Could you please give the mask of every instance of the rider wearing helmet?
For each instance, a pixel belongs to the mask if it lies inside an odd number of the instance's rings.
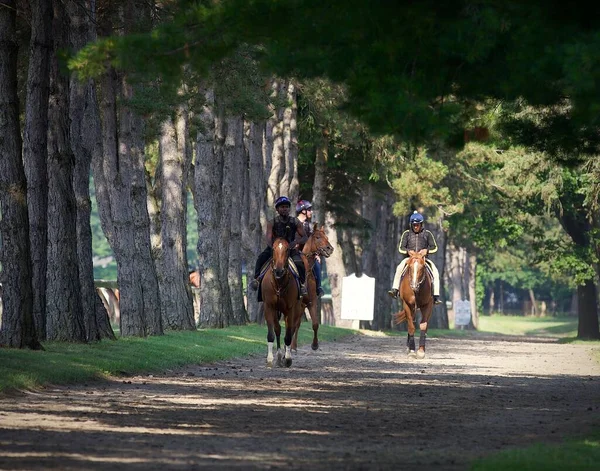
[[[255,266],[255,274],[254,278],[250,283],[250,288],[254,290],[258,290],[260,272],[262,267],[272,256],[273,251],[272,246],[275,239],[282,237],[288,241],[290,249],[290,256],[293,260],[298,270],[301,285],[300,288],[300,296],[304,296],[307,294],[306,287],[306,275],[304,263],[300,254],[298,247],[306,243],[307,237],[304,231],[303,226],[296,217],[289,216],[291,205],[291,201],[285,196],[280,196],[275,202],[275,209],[277,213],[271,226],[271,230],[268,236],[268,245],[259,256]]]
[[[408,251],[419,251],[423,249],[428,249],[428,254],[432,254],[438,251],[437,244],[433,235],[430,231],[424,229],[424,216],[415,210],[409,219],[410,230],[407,230],[402,234],[398,249],[401,254],[408,255]],[[425,259],[431,269],[433,276],[433,296],[435,304],[440,304],[439,295],[440,288],[439,273],[437,268],[431,260]],[[400,279],[408,258],[404,258],[398,266],[396,270],[392,289],[387,292],[393,298],[398,298]]]
[[[302,224],[307,238],[310,237],[313,231],[311,224],[312,216],[312,205],[310,201],[300,199],[296,205],[296,217]],[[321,286],[321,269],[320,258],[317,254],[315,258],[315,262],[313,266],[313,272],[316,283],[317,296],[323,296],[324,292]],[[302,251],[304,244],[298,247],[300,251]]]

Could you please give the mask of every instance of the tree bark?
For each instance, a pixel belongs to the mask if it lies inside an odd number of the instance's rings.
[[[52,23],[53,13],[51,0],[31,0],[31,33],[29,67],[27,78],[27,93],[25,115],[25,125],[23,135],[23,157],[27,181],[27,197],[29,217],[29,231],[32,261],[33,309],[37,337],[41,340],[46,339],[46,286],[48,189],[47,158],[48,107],[50,71],[50,57],[52,46]]]
[[[315,164],[315,174],[313,188],[313,221],[319,223],[321,226],[325,221],[325,217],[327,196],[326,177],[328,154],[328,130],[324,129],[322,133],[322,139],[316,149]]]
[[[0,10],[0,123],[2,123],[2,138],[0,142],[0,215],[0,281],[2,285],[2,313],[0,328],[0,345],[16,348],[42,349],[41,345],[37,339],[33,315],[33,293],[31,281],[32,273],[31,266],[26,177],[22,161],[17,82],[16,4],[14,0],[6,0]]]
[[[429,324],[430,328],[449,329],[448,311],[446,305],[446,299],[444,278],[446,254],[447,240],[446,233],[443,229],[443,217],[439,217],[435,222],[427,225],[427,229],[431,231],[435,237],[438,248],[437,252],[428,256],[437,267],[440,275],[440,298],[442,304],[434,306],[434,311]]]
[[[223,156],[221,151],[217,148],[215,131],[216,123],[214,108],[215,104],[214,93],[211,89],[205,91],[205,104],[200,118],[201,124],[197,139],[197,148],[195,168],[195,196],[194,203],[198,219],[198,260],[201,279],[200,294],[200,316],[199,323],[201,327],[219,327],[221,320],[221,283],[219,258],[220,254],[219,247],[220,195],[222,187],[222,176]]]
[[[596,339],[600,338],[600,333],[598,317],[597,290],[594,280],[590,279],[585,281],[583,285],[578,286],[577,291],[578,331],[577,338],[582,339]],[[584,208],[579,210],[570,212],[565,212],[559,215],[560,223],[576,245],[584,249],[589,248],[591,243],[590,232],[592,228]]]
[[[170,119],[163,123],[160,138],[160,154],[163,179],[161,205],[161,233],[162,247],[159,260],[160,272],[159,281],[163,321],[165,328],[176,330],[191,330],[195,329],[192,294],[189,280],[185,241],[187,197],[186,180],[186,155],[185,151],[187,127],[182,110],[179,110],[175,123]]]
[[[242,271],[241,255],[242,237],[241,216],[242,194],[243,186],[239,184],[243,181],[243,175],[246,165],[243,147],[243,122],[240,116],[227,119],[227,128],[224,152],[224,186],[228,188],[230,197],[224,200],[226,203],[229,221],[225,218],[223,222],[223,231],[229,231],[229,239],[227,272],[224,279],[228,287],[232,311],[231,318],[227,320],[226,324],[241,325],[246,324],[248,317],[244,302],[241,279]]]
[[[469,296],[471,311],[471,322],[470,327],[477,330],[479,325],[479,314],[477,306],[476,289],[477,258],[476,256],[475,249],[471,249],[468,254],[468,284]]]
[[[75,162],[70,140],[70,121],[69,116],[70,106],[68,77],[61,73],[58,59],[59,53],[69,47],[70,22],[62,0],[53,0],[54,20],[53,24],[54,38],[54,54],[51,64],[51,82],[48,118],[49,122],[48,151],[48,242],[46,286],[47,290],[47,336],[48,340],[73,341],[86,341],[80,283],[77,232],[77,207],[73,184]]]
[[[283,112],[283,141],[284,157],[286,168],[285,174],[287,181],[286,193],[293,203],[298,200],[299,192],[298,165],[298,147],[297,124],[297,94],[295,85],[291,79],[287,84],[286,89],[286,106]]]
[[[247,280],[251,280],[254,275],[254,266],[257,257],[264,247],[264,234],[266,230],[266,186],[264,170],[262,149],[266,124],[250,122],[246,125],[245,144],[248,155],[248,195],[246,200],[248,207],[247,229],[246,233],[249,242],[245,253],[249,255],[246,260]],[[256,322],[258,318],[259,306],[255,292],[248,291],[247,297],[249,321]]]
[[[285,163],[285,156],[283,142],[283,108],[278,105],[278,101],[284,96],[285,90],[284,82],[276,79],[273,83],[273,89],[272,96],[275,101],[275,105],[273,109],[273,116],[269,119],[272,123],[272,146],[270,171],[268,181],[268,198],[269,206],[272,206],[276,198],[280,196],[286,196],[289,189],[287,182],[284,178],[286,166]]]
[[[91,137],[98,134],[98,120],[94,123],[86,119],[87,109],[97,106],[93,90],[94,84],[89,80],[84,83],[80,82],[76,76],[72,76],[70,82],[70,129],[71,145],[75,158],[75,166],[73,183],[77,206],[77,243],[79,266],[79,274],[84,324],[87,341],[99,340],[104,337],[111,338],[115,337],[109,324],[101,328],[99,323],[105,324],[104,319],[108,314],[101,303],[99,305],[95,288],[92,255],[92,235],[90,223],[91,203],[89,189],[91,160],[97,140]],[[94,22],[95,15],[94,0],[82,4],[68,3],[69,15],[71,22],[71,48],[77,51],[96,38]]]

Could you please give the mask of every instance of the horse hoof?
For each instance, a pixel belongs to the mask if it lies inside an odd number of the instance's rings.
[[[292,364],[292,359],[290,358],[285,360],[285,365],[286,367],[290,367]]]
[[[316,342],[311,345],[312,350],[316,351],[317,349],[318,351],[319,346],[318,342]]]
[[[417,355],[415,351],[414,350],[410,350],[408,353],[408,357],[411,358],[417,358]]]
[[[273,361],[271,360],[272,361],[268,361],[267,360],[266,365],[268,368],[272,368],[273,366]]]
[[[423,359],[425,356],[425,351],[423,350],[418,350],[416,356],[418,357],[416,358]]]

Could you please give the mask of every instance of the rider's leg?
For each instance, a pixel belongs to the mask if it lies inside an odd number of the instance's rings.
[[[321,276],[321,266],[320,261],[316,258],[313,268],[313,272],[315,277],[316,285],[317,296],[321,297],[324,293],[323,290],[321,286],[322,277]]]
[[[430,259],[426,259],[427,264],[428,264],[432,271],[433,277],[433,293],[434,301],[436,304],[440,303],[439,299],[440,291],[440,278],[438,269],[435,265]]]
[[[259,284],[259,279],[260,271],[263,266],[269,259],[272,255],[272,247],[268,246],[261,253],[258,257],[255,267],[254,278],[250,283],[250,288],[257,291]]]
[[[400,281],[401,276],[405,266],[407,262],[406,258],[401,261],[401,263],[397,266],[393,282],[392,289],[388,291],[388,293],[391,297],[396,298],[398,297],[398,292]]]
[[[307,294],[306,285],[306,272],[303,260],[299,252],[295,250],[291,253],[291,258],[292,258],[298,270],[300,285],[301,283],[300,290],[300,296],[304,296]]]

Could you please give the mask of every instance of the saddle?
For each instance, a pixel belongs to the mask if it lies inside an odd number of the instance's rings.
[[[262,267],[259,273],[258,279],[259,283],[258,296],[258,301],[261,302],[263,301],[262,296],[262,280],[269,269],[272,261],[272,256],[265,263]],[[290,256],[288,259],[288,265],[289,269],[292,274],[295,281],[299,294],[300,292],[300,282],[299,273],[295,263]]]

